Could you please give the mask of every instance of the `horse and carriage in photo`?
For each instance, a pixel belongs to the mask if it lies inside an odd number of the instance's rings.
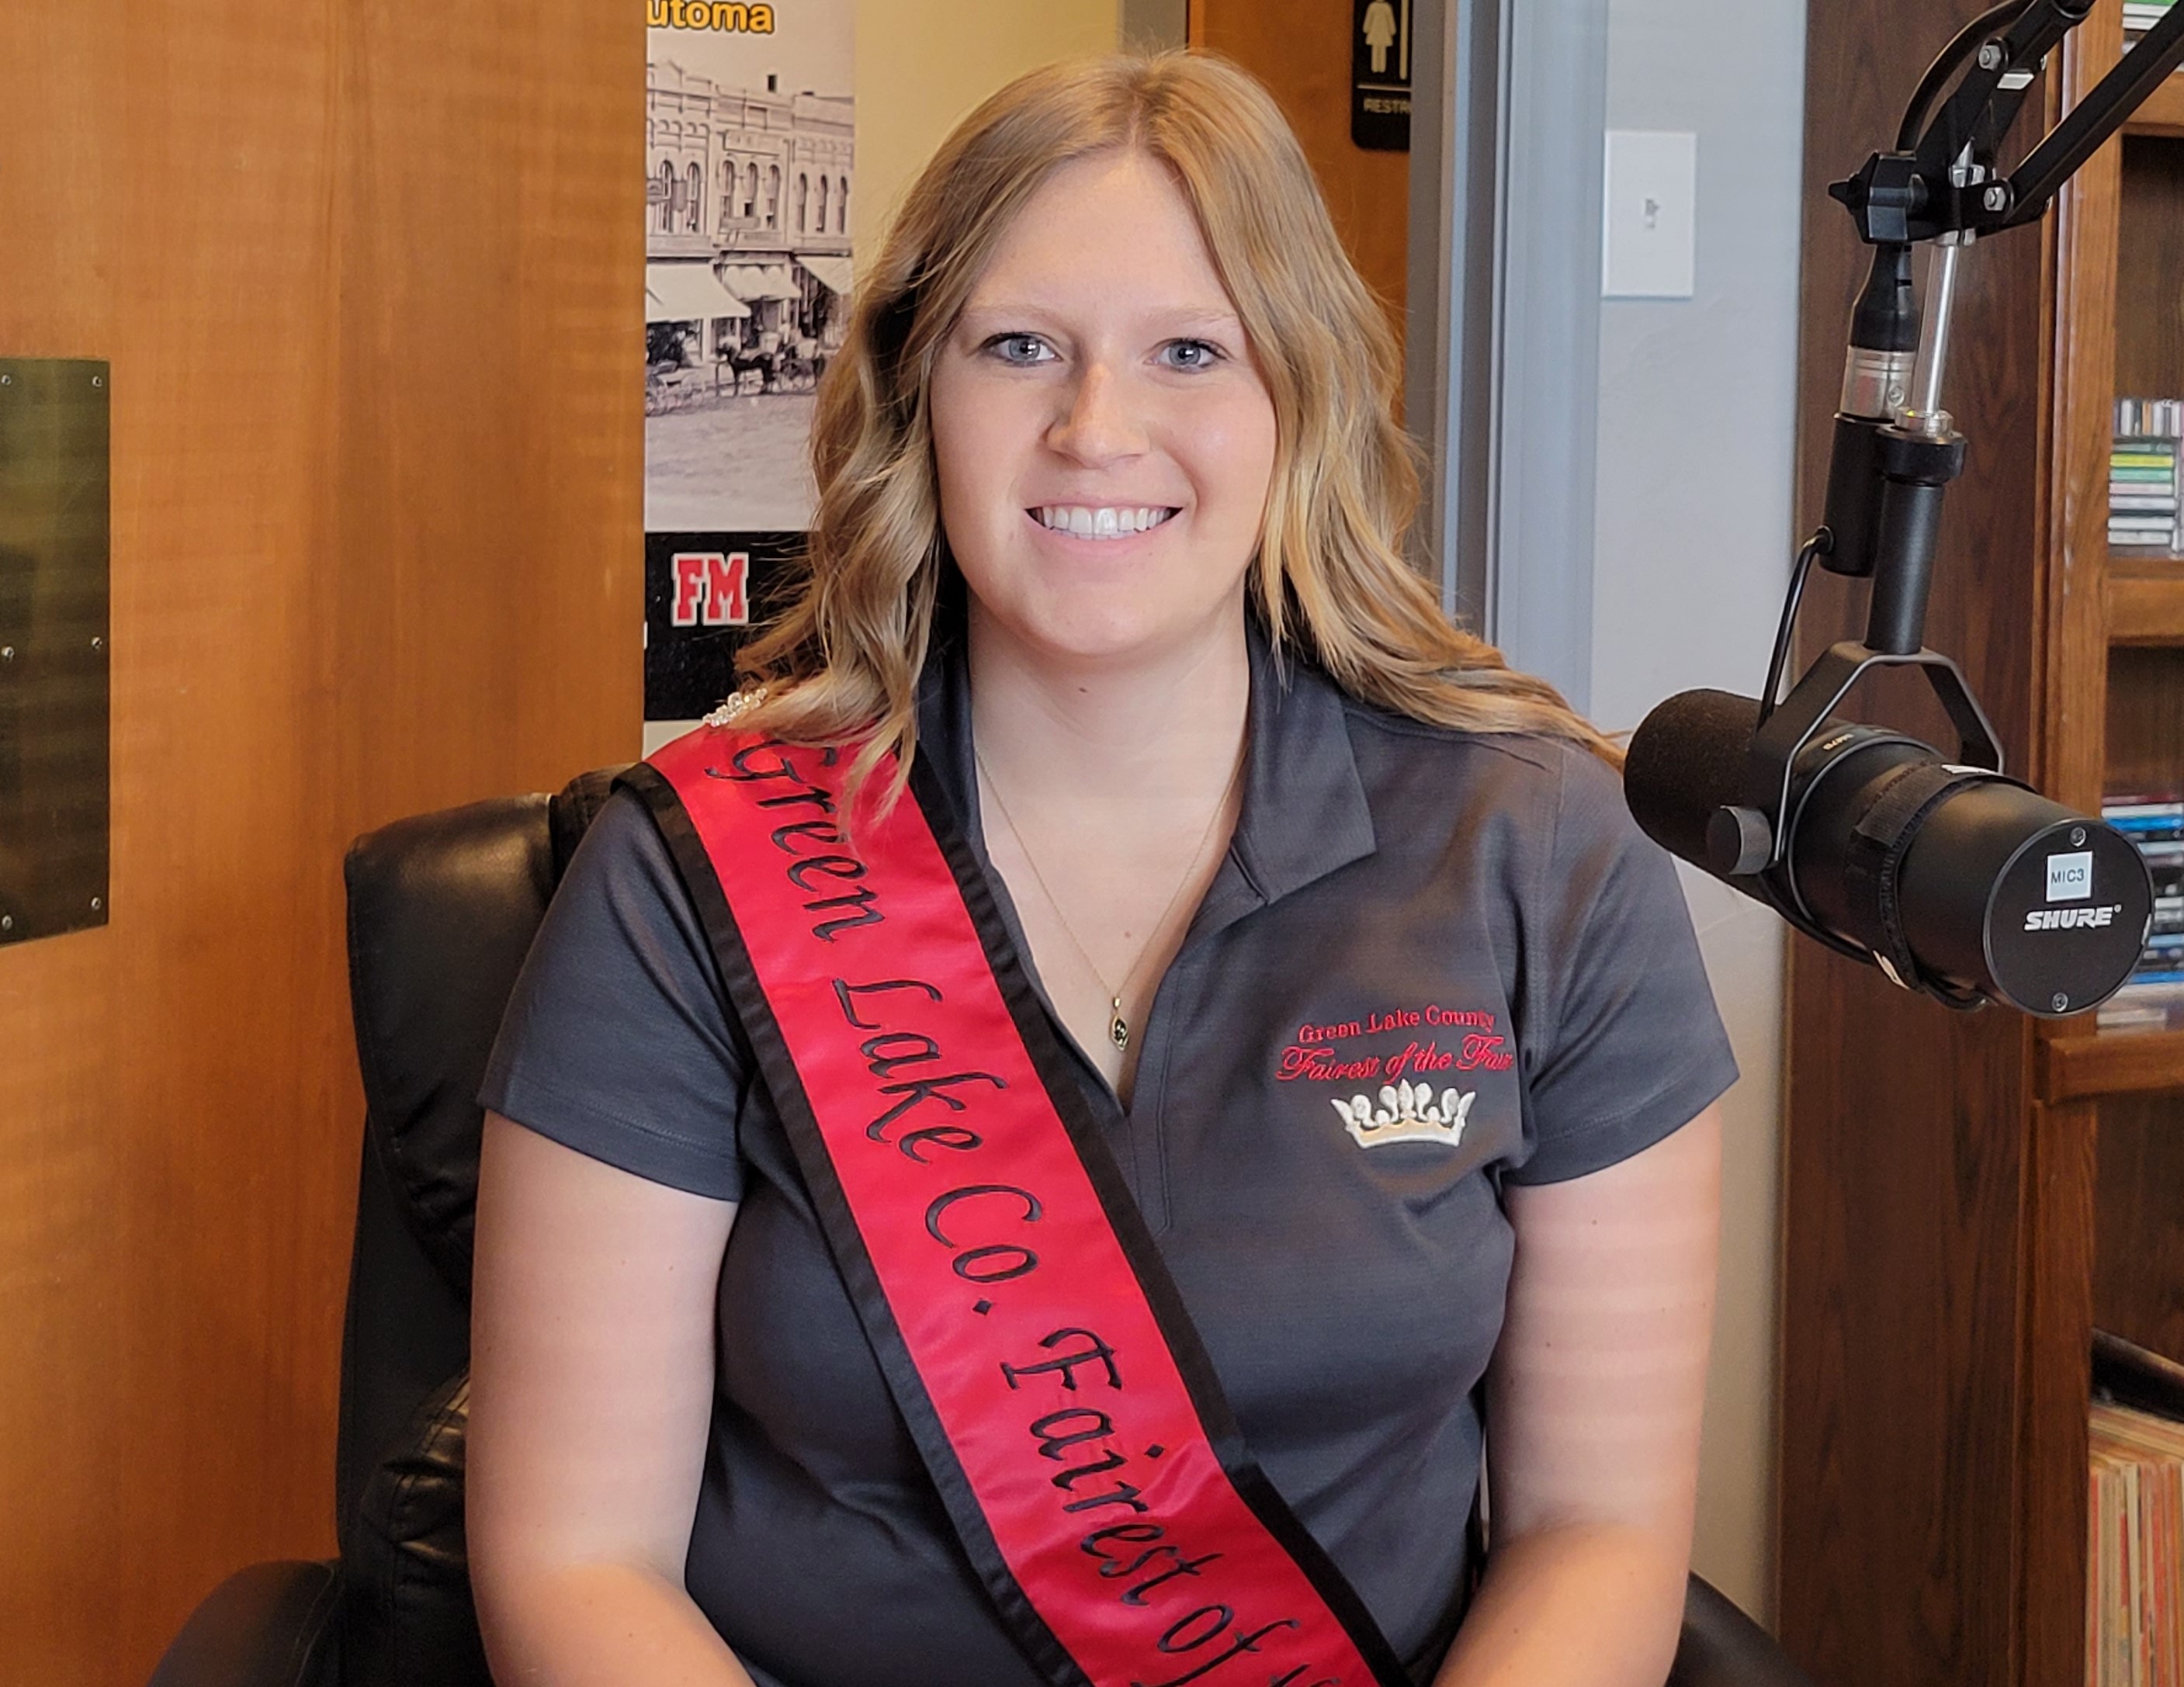
[[[726,345],[711,359],[693,360],[679,342],[665,354],[648,359],[646,375],[646,411],[651,415],[739,396],[814,391],[828,360],[828,350],[815,339],[804,337],[773,344]]]

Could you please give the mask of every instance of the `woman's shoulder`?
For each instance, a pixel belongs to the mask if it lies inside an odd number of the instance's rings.
[[[514,989],[481,1093],[483,1104],[545,1135],[638,1175],[718,1199],[736,1199],[735,1123],[747,1058],[708,942],[658,827],[640,797],[624,788],[610,795],[585,832],[554,894]]]
[[[619,777],[584,832],[579,847],[622,853],[655,854],[663,860],[666,859],[665,845],[644,799],[631,785]],[[628,771],[634,772],[647,766],[640,763]]]
[[[571,856],[561,882],[581,894],[605,894],[619,899],[635,897],[681,906],[688,904],[678,871],[660,828],[642,797],[627,785],[618,784],[601,805]]]
[[[552,898],[533,954],[534,962],[592,978],[622,968],[674,974],[684,994],[700,999],[719,995],[717,966],[702,923],[670,848],[644,799],[627,786],[618,786],[605,800],[578,842]]]
[[[1422,871],[1460,871],[1474,882],[1501,884],[1532,917],[1554,921],[1594,903],[1610,885],[1642,885],[1641,894],[1681,914],[1681,899],[1670,899],[1675,873],[1665,854],[1638,827],[1627,805],[1618,770],[1586,743],[1541,732],[1507,732],[1444,727],[1356,703],[1349,710],[1351,742],[1380,851],[1396,860],[1414,859]]]
[[[1628,821],[1618,771],[1588,744],[1545,732],[1493,731],[1440,725],[1404,715],[1358,699],[1345,698],[1352,750],[1368,787],[1420,796],[1435,792],[1452,806],[1499,808],[1552,830],[1568,822],[1618,825]]]

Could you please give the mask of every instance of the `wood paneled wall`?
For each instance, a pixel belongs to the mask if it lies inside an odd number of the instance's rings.
[[[2133,136],[2123,142],[2123,192],[2134,210],[2122,223],[2120,270],[2132,276],[2184,276],[2184,136]],[[2120,288],[2117,296],[2116,389],[2118,397],[2164,397],[2184,392],[2184,286]]]
[[[1893,990],[1878,974],[1802,943],[1791,949],[1779,1632],[1791,1655],[1826,1687],[1922,1687],[1939,1682],[2047,1687],[2080,1678],[2096,1165],[2093,1107],[2040,1102],[2031,1025],[2001,1011],[1963,1016]],[[1959,660],[2002,739],[2011,769],[2068,803],[2098,802],[2101,761],[2099,574],[2104,551],[2117,166],[2114,148],[2079,174],[2047,224],[1979,242],[1964,263],[1945,402],[1971,443],[1966,475],[1950,491],[1925,639]],[[1890,140],[1928,58],[1984,7],[1978,0],[1842,0],[1810,9],[1798,499],[1802,531],[1820,521],[1849,309],[1870,259],[1824,189]],[[2020,128],[2020,151],[2120,52],[2120,14],[2103,6],[2054,58]],[[1804,615],[1805,652],[1863,631],[1864,593],[1819,574]],[[1846,716],[1946,735],[1932,706],[1895,682],[1864,688]]]
[[[2184,1190],[2184,1098],[2173,1094],[2117,1097],[2102,1104],[2099,1123],[2093,1318],[2098,1327],[2162,1355],[2184,1352],[2184,1214],[2179,1211],[2178,1191]]]
[[[136,1684],[198,1597],[252,1559],[330,1553],[335,1390],[361,1106],[348,1024],[339,860],[352,835],[403,814],[561,779],[637,751],[640,716],[643,14],[633,6],[574,0],[14,0],[0,8],[0,353],[112,359],[114,489],[112,924],[0,955],[0,1683]]]
[[[1354,20],[1351,0],[1188,0],[1189,43],[1229,56],[1266,84],[1281,106],[1317,172],[1334,225],[1361,274],[1384,303],[1399,340],[1404,332],[1407,280],[1408,153],[1360,149],[1351,141],[1351,34]]]

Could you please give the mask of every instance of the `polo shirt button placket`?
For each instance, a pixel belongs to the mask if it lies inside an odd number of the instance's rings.
[[[1144,1038],[1131,1101],[1125,1121],[1135,1174],[1134,1181],[1140,1211],[1150,1233],[1156,1237],[1167,1233],[1173,1220],[1168,1187],[1166,1117],[1169,1099],[1168,1066],[1177,1023],[1198,1023],[1203,1004],[1193,984],[1204,970],[1193,951],[1199,945],[1189,936],[1156,988],[1146,1016]]]

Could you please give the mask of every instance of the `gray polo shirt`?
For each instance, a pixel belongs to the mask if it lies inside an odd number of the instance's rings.
[[[1255,628],[1248,761],[1236,834],[1146,1019],[1134,1101],[1127,1112],[1081,1052],[1078,1076],[1265,1473],[1348,1578],[1420,1682],[1438,1666],[1462,1612],[1481,1438],[1474,1395],[1502,1327],[1513,1244],[1499,1188],[1574,1178],[1614,1163],[1674,1132],[1736,1078],[1671,863],[1630,821],[1613,773],[1581,749],[1538,738],[1437,730],[1356,703],[1309,665],[1277,664]],[[607,805],[571,863],[513,997],[481,1099],[529,1128],[647,1178],[739,1205],[717,1291],[718,1384],[686,1577],[690,1592],[763,1687],[1038,1687],[964,1557],[887,1391],[677,873],[645,809],[624,793]],[[954,643],[933,659],[921,695],[921,742],[982,862],[966,671]],[[1005,887],[995,894],[1023,952]]]

